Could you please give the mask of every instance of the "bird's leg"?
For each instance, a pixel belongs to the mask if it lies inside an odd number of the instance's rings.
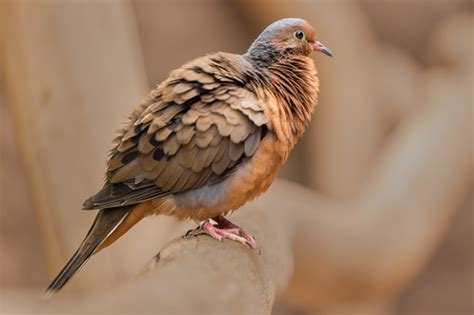
[[[210,219],[204,221],[196,228],[187,232],[186,235],[195,235],[206,234],[215,239],[221,241],[225,238],[236,241],[244,245],[247,245],[253,249],[257,248],[256,247],[256,242],[254,238],[240,227],[234,224],[220,215],[212,219],[217,222],[217,226],[211,223]]]

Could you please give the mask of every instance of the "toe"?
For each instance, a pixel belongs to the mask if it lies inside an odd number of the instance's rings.
[[[247,243],[247,240],[244,238],[240,236],[235,234],[230,233],[223,236],[226,238],[240,243],[244,245],[248,244]]]

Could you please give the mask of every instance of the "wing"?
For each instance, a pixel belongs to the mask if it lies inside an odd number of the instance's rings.
[[[230,66],[223,64],[228,59],[218,55],[200,58],[171,73],[169,79],[164,82],[143,102],[134,110],[127,125],[116,140],[116,145],[112,151],[107,170],[107,182],[102,190],[83,204],[85,209],[108,208],[138,203],[172,193],[177,193],[207,185],[213,185],[234,172],[240,164],[252,157],[265,133],[266,118],[255,94],[244,87],[244,82]]]

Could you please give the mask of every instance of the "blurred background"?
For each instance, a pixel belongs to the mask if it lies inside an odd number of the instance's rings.
[[[443,99],[443,107],[467,106],[468,126],[454,155],[468,154],[472,160],[473,50],[473,2],[468,0],[389,0],[300,1],[138,0],[112,2],[107,0],[12,0],[0,0],[0,71],[0,285],[3,291],[43,289],[83,236],[94,214],[79,211],[82,201],[100,187],[106,156],[111,140],[130,108],[156,84],[165,79],[170,71],[191,59],[213,51],[244,53],[253,40],[266,25],[282,17],[302,17],[315,25],[321,41],[334,51],[334,59],[315,56],[321,82],[320,100],[310,128],[291,156],[281,176],[309,187],[333,200],[349,201],[363,194],[367,178],[382,167],[377,160],[393,151],[386,148],[403,133],[407,138],[417,137],[416,130],[405,127],[413,120],[423,123],[423,117]],[[446,200],[432,213],[447,213],[441,223],[434,223],[428,216],[422,220],[423,229],[433,228],[433,241],[416,252],[424,252],[420,269],[393,298],[392,314],[472,314],[474,290],[474,230],[472,176],[472,162],[464,165],[436,165],[456,177],[446,180],[446,188],[432,191],[433,198],[446,194]],[[98,257],[95,266],[81,274],[83,285],[94,278],[100,265],[116,259],[120,249],[129,248],[133,251],[122,263],[129,265],[130,274],[108,271],[113,279],[123,279],[133,273],[161,246],[185,230],[173,231],[174,221],[165,217],[144,222],[108,256]],[[274,312],[278,314],[310,313],[278,301]],[[157,241],[140,248],[133,248],[133,239],[138,236]],[[399,216],[413,215],[403,211],[404,200],[400,204]],[[439,120],[440,128],[451,121]]]

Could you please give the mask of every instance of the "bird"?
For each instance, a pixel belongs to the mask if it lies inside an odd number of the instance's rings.
[[[84,210],[99,210],[97,215],[85,238],[75,253],[45,291],[49,295],[58,292],[87,261],[91,256],[113,243],[144,217],[152,215],[169,215],[181,220],[194,220],[201,223],[187,234],[194,235],[205,234],[217,240],[230,239],[255,249],[257,244],[254,238],[242,228],[224,217],[260,195],[268,189],[308,125],[317,102],[319,81],[311,52],[319,52],[332,57],[332,51],[317,40],[315,29],[308,21],[297,18],[285,18],[272,23],[262,31],[244,54],[216,52],[195,59],[172,71],[169,76],[133,108],[127,120],[114,139],[107,163],[105,184],[102,189],[83,203]]]

